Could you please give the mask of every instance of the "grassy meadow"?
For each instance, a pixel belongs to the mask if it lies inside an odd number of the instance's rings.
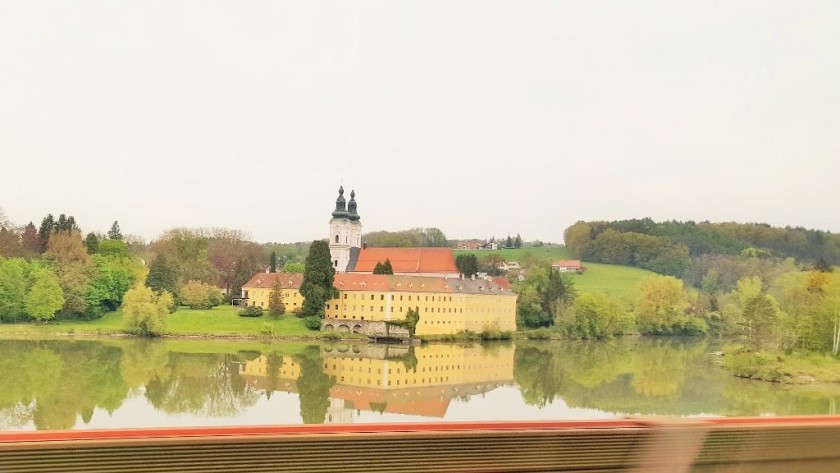
[[[587,269],[584,274],[571,274],[577,291],[583,293],[591,293],[595,292],[609,294],[630,301],[635,298],[640,281],[645,277],[657,274],[644,269],[624,266],[594,263],[583,263]]]
[[[642,278],[656,274],[650,271],[638,268],[605,264],[583,262],[588,271],[582,274],[569,273],[573,280],[577,291],[584,293],[593,292],[605,293],[631,301],[635,298],[636,292]],[[572,259],[564,245],[552,245],[540,247],[514,249],[486,250],[455,250],[455,255],[462,254],[474,254],[479,258],[493,254],[498,255],[506,261],[516,261],[522,263],[538,260],[549,260]]]

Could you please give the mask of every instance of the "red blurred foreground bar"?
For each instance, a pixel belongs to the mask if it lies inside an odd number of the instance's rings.
[[[809,417],[785,417],[674,419],[667,418],[582,421],[468,422],[449,423],[210,427],[26,432],[0,432],[0,472],[165,472],[184,471],[207,472],[526,472],[569,471],[690,472],[840,472],[840,416]]]

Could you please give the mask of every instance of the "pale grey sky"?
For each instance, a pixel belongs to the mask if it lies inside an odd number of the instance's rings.
[[[417,226],[438,226],[451,238],[521,235],[527,240],[561,241],[563,229],[577,220],[635,218],[759,222],[840,231],[838,174],[840,154],[840,2],[834,1],[404,1],[18,1],[0,0],[0,206],[14,222],[37,221],[49,212],[73,214],[85,231],[105,231],[116,218],[124,231],[152,238],[173,226],[225,226],[247,231],[258,241],[299,241],[325,237],[338,185],[356,189],[364,230],[399,230]]]

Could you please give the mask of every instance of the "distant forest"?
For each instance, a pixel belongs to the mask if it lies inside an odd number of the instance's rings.
[[[689,276],[691,266],[715,256],[735,256],[745,258],[770,259],[783,260],[791,257],[799,264],[820,265],[840,265],[840,235],[824,231],[789,227],[781,228],[763,224],[720,223],[680,221],[658,222],[646,218],[608,222],[577,222],[565,231],[565,243],[572,255],[588,261],[641,267],[663,274],[681,277]]]

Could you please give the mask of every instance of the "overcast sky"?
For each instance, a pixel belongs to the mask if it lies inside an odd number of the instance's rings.
[[[503,236],[520,233],[525,240],[561,241],[563,229],[578,220],[638,218],[756,222],[840,231],[840,2],[772,1],[382,1],[84,1],[62,2],[0,0],[0,207],[14,223],[38,222],[47,212],[73,214],[84,231],[106,231],[118,219],[123,230],[150,239],[175,226],[221,226],[245,230],[258,241],[290,242],[325,238],[338,186],[355,189],[365,231],[437,226],[451,238]]]

